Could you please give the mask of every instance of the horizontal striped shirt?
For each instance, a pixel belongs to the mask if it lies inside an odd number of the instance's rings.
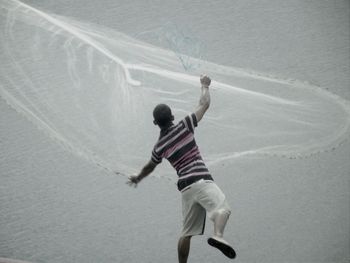
[[[162,130],[159,138],[153,149],[151,159],[154,163],[159,164],[163,158],[167,159],[177,172],[179,178],[178,185],[180,190],[185,186],[200,179],[212,179],[208,170],[200,154],[198,147],[194,138],[194,130],[197,125],[196,115],[193,113],[187,116],[176,125],[171,126],[166,130]]]

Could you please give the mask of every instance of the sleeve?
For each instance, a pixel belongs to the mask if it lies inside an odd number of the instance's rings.
[[[188,130],[192,133],[194,133],[194,130],[198,123],[197,124],[197,119],[195,114],[193,113],[185,117],[184,122],[185,125]]]
[[[151,161],[155,163],[156,164],[158,164],[162,162],[162,158],[156,153],[155,148],[152,150],[151,159]]]

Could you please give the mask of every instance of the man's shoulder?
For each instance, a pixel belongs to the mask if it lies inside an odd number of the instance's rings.
[[[173,137],[184,129],[186,129],[185,118],[181,120],[176,124],[175,124],[165,131],[161,131],[157,141],[155,145],[158,146],[163,144],[172,139]]]
[[[192,133],[194,133],[195,126],[196,128],[198,124],[197,118],[195,113],[191,113],[184,117],[183,122],[186,128]]]

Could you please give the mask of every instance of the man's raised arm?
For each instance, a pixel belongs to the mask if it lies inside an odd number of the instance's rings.
[[[201,94],[200,98],[199,103],[195,111],[195,114],[198,122],[200,121],[210,105],[210,99],[209,86],[211,82],[211,80],[208,76],[204,75],[203,74],[200,78],[201,86]]]

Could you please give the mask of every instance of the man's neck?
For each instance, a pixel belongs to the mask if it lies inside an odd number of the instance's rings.
[[[161,131],[161,133],[163,133],[167,131],[168,129],[174,125],[173,122],[170,122],[170,123],[164,126],[160,127]]]

